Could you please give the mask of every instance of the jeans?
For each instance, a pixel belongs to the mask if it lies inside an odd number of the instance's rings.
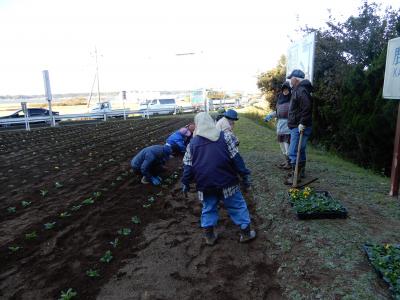
[[[209,227],[213,227],[217,225],[219,217],[218,210],[218,204],[220,200],[224,200],[224,205],[227,210],[230,217],[235,224],[241,227],[241,229],[245,229],[251,223],[250,218],[249,212],[244,198],[241,192],[237,190],[237,192],[228,198],[224,198],[222,193],[214,194],[204,194],[203,199],[203,205],[201,217],[201,227],[205,228]]]
[[[290,135],[289,156],[291,163],[292,164],[296,164],[298,145],[300,137],[299,131],[297,127],[296,128],[290,129]],[[312,131],[312,127],[308,127],[304,130],[303,134],[302,143],[300,153],[300,159],[299,163],[307,161],[306,160],[306,145]]]

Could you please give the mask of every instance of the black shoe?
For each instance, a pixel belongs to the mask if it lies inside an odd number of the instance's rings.
[[[239,242],[241,243],[245,243],[250,241],[256,238],[256,234],[255,230],[251,229],[251,227],[249,224],[245,229],[241,229]]]
[[[214,227],[207,227],[209,228],[205,228],[204,231],[205,241],[207,245],[212,246],[215,244],[218,238],[218,236],[214,231]]]

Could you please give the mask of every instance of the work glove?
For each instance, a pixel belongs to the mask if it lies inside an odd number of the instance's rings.
[[[156,176],[157,180],[158,178],[161,184],[162,181],[162,178],[160,176]]]
[[[304,131],[306,127],[305,125],[299,124],[298,127],[299,132],[304,132]]]
[[[264,119],[265,123],[266,122],[270,121],[273,117],[273,115],[272,114],[268,114]]]
[[[182,191],[185,197],[189,196],[188,195],[189,190],[190,192],[190,186],[188,185],[182,184]]]
[[[245,192],[246,191],[250,188],[251,184],[250,177],[250,175],[245,175],[242,177],[242,181]]]
[[[161,181],[159,177],[156,177],[152,176],[151,179],[151,183],[155,186],[159,186],[161,183]]]

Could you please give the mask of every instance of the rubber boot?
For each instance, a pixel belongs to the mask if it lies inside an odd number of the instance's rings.
[[[304,179],[305,177],[305,171],[306,163],[305,161],[301,163],[300,162],[301,167],[300,171],[299,169],[300,178]]]
[[[251,227],[251,225],[248,225],[245,229],[241,229],[240,232],[240,237],[239,241],[240,243],[244,243],[248,242],[252,240],[256,237],[256,232]]]
[[[218,236],[215,232],[214,229],[214,227],[206,227],[208,228],[204,228],[204,233],[205,241],[207,245],[212,246],[216,243]]]

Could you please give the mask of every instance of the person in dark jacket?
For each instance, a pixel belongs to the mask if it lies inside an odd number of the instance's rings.
[[[174,155],[183,155],[190,140],[192,133],[187,127],[183,127],[169,136],[166,141],[166,145],[170,146]]]
[[[218,115],[216,117],[215,121],[217,122],[224,117],[225,112],[226,112],[225,108],[221,108],[217,110]]]
[[[235,140],[231,139],[231,132],[222,132],[216,128],[213,120],[209,114],[203,112],[196,115],[195,120],[196,127],[193,138],[188,147],[183,160],[184,166],[184,171],[182,179],[182,188],[185,195],[189,190],[189,186],[191,182],[195,182],[199,198],[203,205],[201,217],[201,227],[204,228],[206,243],[208,245],[213,245],[217,239],[217,235],[215,231],[215,227],[218,221],[218,204],[220,200],[224,200],[224,207],[226,207],[230,216],[234,223],[240,227],[240,242],[246,242],[254,239],[256,235],[255,231],[251,229],[251,222],[249,212],[244,198],[240,190],[239,181],[240,176],[246,188],[250,186],[250,172],[246,167],[242,158],[239,153]]]
[[[293,178],[296,162],[298,145],[301,133],[303,134],[300,154],[299,169],[300,177],[304,178],[305,174],[306,160],[306,145],[312,130],[312,106],[313,104],[311,94],[313,88],[311,82],[305,78],[304,72],[295,68],[287,78],[289,79],[293,88],[290,102],[288,118],[288,126],[290,130],[291,140],[290,138],[289,156],[292,167],[292,176],[285,183],[289,185],[293,184]]]
[[[162,180],[159,175],[162,170],[162,166],[168,161],[172,151],[170,146],[164,145],[155,145],[144,148],[131,160],[131,166],[134,172],[134,173],[142,175],[141,183],[146,184],[151,183],[156,186],[160,185]]]
[[[282,152],[285,157],[285,161],[280,165],[280,167],[287,170],[291,169],[291,166],[289,156],[289,150],[288,152],[290,141],[290,131],[288,127],[288,115],[289,107],[291,96],[291,88],[289,82],[285,81],[281,87],[281,92],[277,95],[276,111],[273,112],[267,115],[264,120],[266,122],[270,121],[271,119],[275,117],[278,119],[277,126],[277,138]]]

